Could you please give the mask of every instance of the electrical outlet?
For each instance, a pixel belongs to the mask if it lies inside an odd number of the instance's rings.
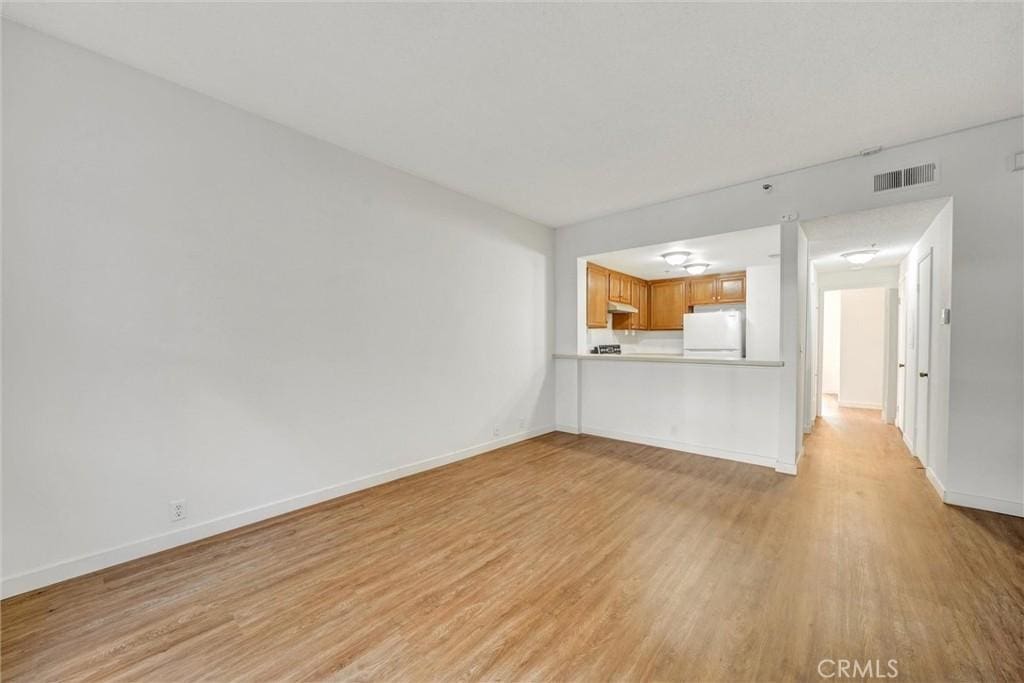
[[[495,437],[499,437],[500,435],[500,427],[496,424],[493,428],[493,436]]]
[[[170,521],[174,522],[182,520],[187,517],[187,512],[186,501],[184,499],[180,500],[170,501],[169,508]]]
[[[519,420],[519,429],[523,431],[526,427],[526,419],[522,417]]]

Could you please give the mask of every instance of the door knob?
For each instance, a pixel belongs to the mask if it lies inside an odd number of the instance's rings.
[[[919,377],[924,378],[928,377],[928,373],[926,372],[919,372]]]

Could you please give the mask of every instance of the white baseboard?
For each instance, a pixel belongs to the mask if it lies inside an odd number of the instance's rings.
[[[988,511],[1017,516],[1024,517],[1024,503],[963,493],[947,490],[931,467],[926,467],[925,471],[928,480],[936,490],[941,500],[945,503],[951,505]]]
[[[1020,502],[969,494],[946,490],[943,497],[945,503],[952,505],[988,511],[1010,515],[1024,517],[1024,503]]]
[[[776,461],[775,470],[779,473],[796,476],[798,473],[799,463],[805,452],[803,444],[797,453],[794,463],[787,463],[780,460]]]
[[[849,408],[882,410],[882,405],[877,403],[861,403],[855,402],[839,401],[838,404],[840,408]]]
[[[672,440],[664,439],[584,426],[582,433],[635,443],[643,444],[700,455],[730,460],[772,468],[776,468],[777,458],[757,454],[718,448]]]
[[[783,474],[796,476],[798,473],[798,463],[784,463],[780,461],[776,461],[775,468],[776,472]]]
[[[940,498],[945,501],[945,489],[942,483],[938,478],[934,471],[930,466],[925,468],[926,477],[938,494]]]
[[[380,472],[241,511],[172,531],[97,552],[65,560],[2,579],[0,594],[4,598],[33,590],[218,534],[368,488],[461,460],[554,431],[554,427],[548,425]]]
[[[557,431],[564,432],[572,434],[580,434],[578,427],[575,425],[560,424],[556,424],[554,428],[556,432]]]

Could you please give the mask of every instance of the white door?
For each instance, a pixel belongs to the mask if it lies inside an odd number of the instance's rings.
[[[916,352],[917,388],[915,402],[915,428],[914,449],[917,456],[925,466],[929,466],[928,443],[928,424],[931,316],[932,257],[930,252],[918,262],[917,299],[917,337]]]
[[[897,354],[897,380],[896,399],[897,403],[896,416],[896,426],[902,431],[906,432],[905,420],[906,356],[907,352],[906,345],[907,332],[906,325],[905,276],[899,279],[898,296]]]

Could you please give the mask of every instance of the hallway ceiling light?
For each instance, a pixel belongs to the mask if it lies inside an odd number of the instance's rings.
[[[699,275],[704,273],[711,265],[707,263],[692,263],[684,266],[685,270],[692,275]]]
[[[684,263],[688,259],[692,252],[682,251],[674,251],[662,254],[661,256],[669,265],[678,266]]]
[[[879,250],[877,249],[866,249],[841,254],[841,257],[845,259],[850,263],[856,265],[862,265],[867,263],[873,259],[878,254]]]

